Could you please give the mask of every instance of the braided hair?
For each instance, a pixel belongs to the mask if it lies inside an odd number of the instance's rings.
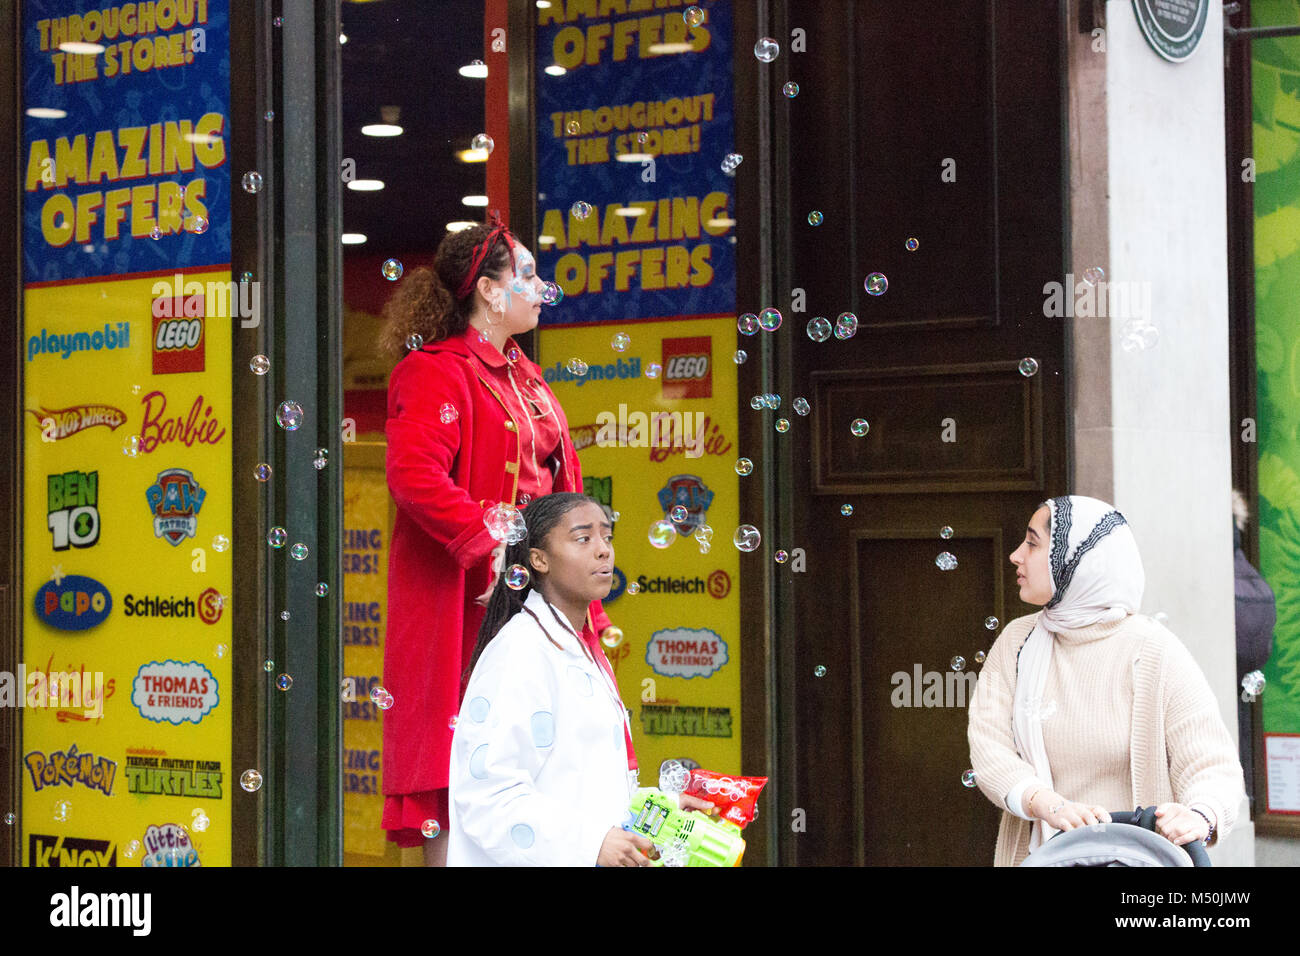
[[[466,675],[470,674],[483,652],[507,622],[523,609],[528,595],[534,588],[534,572],[529,561],[530,548],[542,548],[547,537],[565,515],[575,508],[587,504],[596,504],[611,518],[609,510],[595,499],[585,494],[570,492],[557,492],[534,499],[521,512],[527,527],[527,534],[521,541],[506,545],[501,565],[502,572],[490,597]],[[515,564],[525,567],[529,573],[527,583],[517,591],[504,584],[505,571]]]

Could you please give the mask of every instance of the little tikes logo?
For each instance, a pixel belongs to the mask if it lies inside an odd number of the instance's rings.
[[[54,551],[64,551],[71,547],[86,548],[98,543],[100,533],[100,519],[97,506],[98,472],[72,471],[54,475],[47,475],[47,525],[52,535]]]
[[[42,432],[42,440],[50,442],[61,440],[89,428],[102,425],[113,431],[127,421],[126,413],[116,407],[100,404],[83,404],[60,409],[27,409],[35,417]]]
[[[711,336],[683,338],[665,338],[662,342],[662,396],[666,399],[707,398],[712,397],[711,347]]]
[[[700,526],[705,523],[708,508],[713,500],[714,494],[698,475],[680,474],[670,478],[665,486],[658,493],[658,500],[662,509],[666,513],[679,504],[687,509],[687,519],[682,522],[673,522],[680,535],[689,536]]]
[[[39,868],[66,868],[117,867],[116,845],[111,841],[30,833],[29,839],[28,865]]]
[[[203,314],[203,298],[199,296],[196,304],[185,298],[160,297],[152,301],[152,370],[154,374],[201,372],[205,370],[205,318]]]
[[[150,825],[147,829],[143,840],[145,853],[141,865],[147,867],[199,867],[201,863],[188,831],[180,825],[169,823],[161,826]]]
[[[164,539],[174,546],[178,546],[184,539],[196,537],[198,515],[206,496],[206,491],[201,489],[191,472],[183,469],[169,469],[158,473],[155,483],[146,490],[146,501],[154,517],[153,521],[155,536]]]
[[[57,629],[69,631],[84,631],[96,626],[106,619],[112,608],[112,598],[106,587],[90,577],[79,575],[60,575],[58,579],[45,582],[36,592],[34,606],[36,616],[44,623]]]
[[[129,347],[130,322],[120,322],[115,325],[105,323],[103,327],[92,332],[52,333],[45,329],[27,340],[27,362],[32,362],[39,355],[60,355],[65,361],[75,352],[125,349]]]

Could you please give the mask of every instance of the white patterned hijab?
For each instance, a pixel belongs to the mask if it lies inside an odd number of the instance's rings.
[[[1085,496],[1062,496],[1049,500],[1049,568],[1054,595],[1044,608],[1018,656],[1012,735],[1020,756],[1032,765],[1038,778],[1052,788],[1052,779],[1042,734],[1042,697],[1050,670],[1056,631],[1081,629],[1098,623],[1120,620],[1139,609],[1146,579],[1134,536],[1124,517],[1108,503]],[[1031,849],[1050,838],[1056,829],[1036,820],[1031,835]]]

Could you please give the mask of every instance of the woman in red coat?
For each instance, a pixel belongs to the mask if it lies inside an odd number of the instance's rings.
[[[390,376],[386,432],[388,485],[398,508],[390,546],[384,684],[394,702],[383,714],[383,827],[399,846],[423,845],[426,865],[444,864],[447,838],[427,839],[421,832],[427,821],[448,826],[447,792],[453,724],[487,597],[495,580],[492,557],[502,547],[485,526],[484,512],[500,503],[518,506],[553,491],[582,491],[580,467],[562,409],[534,364],[511,338],[537,327],[543,286],[531,254],[498,221],[448,234],[438,248],[434,270],[412,269],[386,307],[386,345],[405,353]],[[611,624],[597,601],[588,611],[592,632],[604,636]]]

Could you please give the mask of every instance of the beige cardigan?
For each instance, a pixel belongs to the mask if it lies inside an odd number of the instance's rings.
[[[1110,730],[1129,725],[1132,807],[1106,807],[1110,810],[1152,806],[1171,801],[1207,809],[1217,826],[1211,845],[1231,830],[1245,794],[1243,775],[1233,740],[1219,713],[1216,700],[1198,665],[1178,638],[1151,618],[1136,614],[1119,621],[1065,633],[1075,639],[1096,640],[1094,654],[1125,653],[1125,648],[1141,647],[1133,660],[1133,704],[1131,714],[1109,712],[1102,705],[1092,710],[1097,725],[1110,720]],[[1032,823],[1006,811],[1006,796],[1024,779],[1038,779],[1033,767],[1017,753],[1012,735],[1012,707],[1015,693],[1017,656],[1039,615],[1033,614],[1011,621],[997,639],[984,663],[969,711],[968,740],[977,785],[1002,811],[994,860],[994,866],[1019,865],[1028,854]],[[1138,642],[1102,640],[1121,632],[1141,638]],[[1053,765],[1068,768],[1069,757],[1052,753]],[[1066,798],[1087,801],[1088,794],[1066,794]]]

